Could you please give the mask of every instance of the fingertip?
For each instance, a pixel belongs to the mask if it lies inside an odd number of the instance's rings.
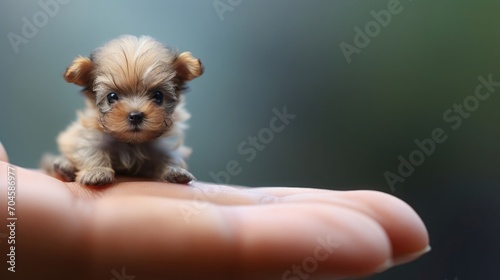
[[[8,156],[6,151],[1,141],[0,142],[0,161],[7,162],[9,162]]]
[[[236,246],[243,271],[256,271],[258,266],[264,264],[279,267],[288,264],[287,269],[292,270],[292,265],[298,264],[307,267],[311,263],[315,264],[314,274],[331,277],[369,275],[392,266],[391,251],[391,243],[385,231],[375,220],[355,210],[321,204],[297,203],[288,205],[280,204],[262,205],[258,207],[242,207],[238,209],[232,209],[232,215],[237,214],[238,226],[235,230],[239,233],[238,243]]]
[[[393,258],[395,265],[407,262],[415,259],[429,251],[429,235],[425,224],[416,211],[406,202],[398,198],[386,193],[371,191],[358,191],[347,194],[365,202],[372,210],[371,216],[375,218],[385,229],[392,243]]]

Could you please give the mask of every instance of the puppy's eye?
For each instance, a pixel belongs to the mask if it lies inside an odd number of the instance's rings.
[[[113,104],[115,102],[119,99],[117,94],[114,92],[112,92],[107,95],[107,100],[109,104]]]
[[[163,100],[163,93],[159,91],[157,91],[153,93],[153,101],[158,104],[162,104]]]

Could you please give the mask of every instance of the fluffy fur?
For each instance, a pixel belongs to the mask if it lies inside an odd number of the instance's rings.
[[[188,52],[179,54],[147,36],[137,37],[125,35],[111,41],[94,51],[90,57],[77,57],[67,69],[64,76],[66,81],[84,87],[82,92],[86,98],[86,108],[78,114],[78,119],[57,137],[61,156],[45,156],[41,166],[49,173],[60,176],[69,181],[75,180],[83,185],[102,185],[112,183],[116,174],[142,176],[175,183],[187,183],[195,178],[186,169],[185,160],[191,151],[183,145],[185,122],[190,116],[184,107],[182,91],[186,82],[200,76],[203,72],[202,63]]]

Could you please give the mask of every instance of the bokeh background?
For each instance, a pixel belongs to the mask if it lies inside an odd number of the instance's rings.
[[[186,99],[192,116],[186,142],[195,150],[189,162],[191,171],[201,180],[215,181],[209,174],[224,170],[229,161],[236,160],[243,170],[239,175],[230,177],[229,183],[254,186],[265,185],[308,186],[341,190],[372,189],[390,193],[408,202],[421,216],[429,228],[433,251],[413,263],[394,268],[368,279],[500,279],[499,173],[500,159],[500,98],[494,93],[478,105],[455,131],[443,118],[443,113],[473,94],[480,75],[500,81],[500,32],[499,1],[466,1],[400,0],[401,13],[392,15],[391,21],[370,39],[370,43],[352,56],[349,64],[339,45],[343,42],[354,46],[355,27],[364,28],[373,18],[372,11],[386,10],[391,0],[375,1],[300,1],[296,0],[256,1],[219,1],[231,7],[219,14],[212,1],[104,1],[62,0],[57,11],[15,50],[8,37],[10,32],[22,36],[23,17],[33,23],[33,16],[43,9],[37,1],[0,0],[0,139],[7,149],[14,164],[35,168],[43,152],[56,152],[55,136],[75,119],[75,111],[84,106],[78,87],[63,82],[62,73],[76,55],[87,55],[95,48],[120,34],[149,35],[181,51],[189,50],[203,61],[207,72],[192,83]],[[399,182],[391,189],[383,176],[386,171],[397,173],[399,154],[406,158],[416,147],[414,140],[428,138],[434,128],[442,128],[448,137],[404,182]],[[280,111],[284,107],[296,117],[250,162],[238,150],[238,145],[268,126],[275,107]]]

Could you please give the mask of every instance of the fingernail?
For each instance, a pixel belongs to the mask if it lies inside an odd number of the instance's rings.
[[[375,270],[376,273],[380,273],[387,270],[388,269],[394,266],[394,264],[392,260],[391,259],[387,259],[386,261],[377,268]]]
[[[391,259],[387,259],[387,260],[375,269],[374,270],[375,273],[381,273],[385,271],[394,266],[394,264],[392,260]],[[357,277],[347,276],[349,277],[345,277],[333,278],[336,280],[345,280],[356,279],[360,279]]]
[[[394,265],[397,265],[409,262],[416,259],[432,250],[431,249],[431,248],[428,244],[428,246],[423,249],[423,250],[398,257],[393,260]]]

